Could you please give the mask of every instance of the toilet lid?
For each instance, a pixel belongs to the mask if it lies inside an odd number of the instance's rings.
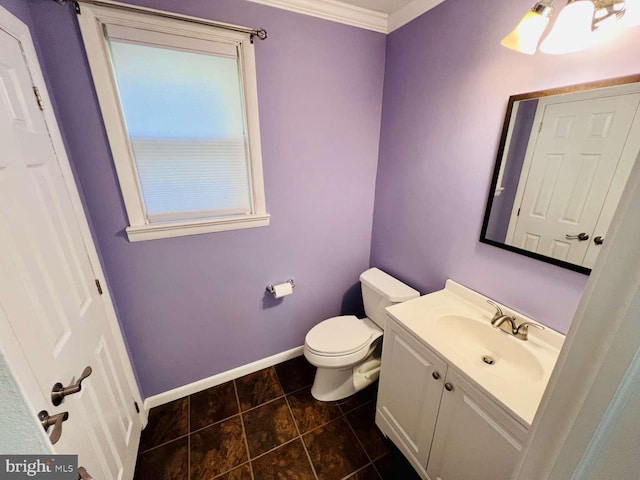
[[[305,340],[306,346],[323,355],[332,356],[345,355],[358,351],[369,344],[373,336],[380,332],[375,331],[364,321],[359,319],[354,315],[334,317],[323,321],[311,329],[307,334]]]

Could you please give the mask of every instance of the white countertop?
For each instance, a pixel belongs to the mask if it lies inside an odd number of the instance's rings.
[[[529,327],[529,339],[524,341],[491,326],[491,321],[496,309],[486,302],[487,298],[448,279],[446,289],[386,308],[387,312],[420,341],[444,359],[447,363],[463,373],[484,390],[524,425],[528,428],[532,422],[564,341],[563,335],[548,328],[541,330]],[[532,320],[500,304],[505,315],[515,315],[518,324]],[[481,360],[486,353],[495,359],[494,365],[488,365]]]

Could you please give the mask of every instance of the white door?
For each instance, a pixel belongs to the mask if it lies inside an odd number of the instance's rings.
[[[123,353],[121,333],[107,313],[107,307],[97,288],[88,250],[95,248],[86,242],[86,219],[77,210],[77,194],[64,179],[61,164],[67,160],[58,158],[52,144],[51,117],[47,124],[33,91],[34,79],[41,79],[41,74],[33,62],[26,64],[26,50],[32,56],[33,48],[25,34],[18,37],[0,29],[0,164],[0,308],[10,325],[40,389],[39,394],[28,399],[34,409],[47,409],[51,415],[68,410],[69,418],[63,425],[62,440],[52,447],[55,452],[80,454],[79,462],[97,479],[132,479],[142,421],[133,402],[139,395],[131,385],[131,367]],[[72,384],[86,366],[91,366],[94,373],[84,381],[81,392],[66,398],[60,406],[53,406],[50,399],[52,387],[57,382]],[[4,20],[6,12],[0,11],[0,20]]]
[[[640,101],[640,94],[629,94],[611,97],[545,105],[542,124],[531,158],[529,170],[520,203],[516,203],[515,208],[519,210],[511,244],[517,247],[571,263],[581,265],[593,237],[593,233],[604,203],[608,195]],[[566,238],[585,232],[590,238]]]
[[[623,150],[620,161],[610,187],[592,236],[582,265],[588,268],[592,269],[594,265],[608,231],[614,215],[617,210],[623,191],[626,185],[640,149],[640,107],[635,116],[628,139]]]

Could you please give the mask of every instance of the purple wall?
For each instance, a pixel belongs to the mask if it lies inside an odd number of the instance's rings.
[[[317,322],[339,313],[359,310],[358,276],[369,264],[374,195],[381,116],[385,45],[385,35],[237,0],[194,0],[187,2],[156,0],[129,2],[151,7],[232,23],[267,28],[270,38],[256,44],[259,100],[267,208],[272,217],[270,227],[133,243],[127,242],[123,230],[127,225],[125,212],[74,13],[69,5],[63,7],[50,0],[29,0],[36,34],[43,50],[42,67],[48,72],[50,93],[55,97],[71,160],[75,167],[135,367],[145,397],[302,345],[306,332]],[[265,285],[290,279],[296,280],[295,294],[278,302],[264,296]]]
[[[131,0],[137,4],[249,26],[265,26],[270,38],[256,45],[266,195],[271,227],[129,244],[124,235],[126,217],[73,10],[48,0],[0,0],[1,4],[31,25],[51,94],[58,105],[57,113],[144,395],[148,396],[245,364],[302,344],[308,328],[326,317],[359,309],[358,274],[370,264],[379,266],[426,293],[440,288],[449,277],[511,306],[562,332],[567,331],[587,277],[477,242],[507,100],[513,94],[639,72],[640,58],[636,54],[640,31],[631,32],[610,47],[562,57],[520,55],[500,47],[499,41],[531,6],[530,0],[504,1],[497,10],[494,1],[476,0],[471,16],[468,1],[449,0],[389,36],[385,43],[384,35],[238,0]],[[278,303],[263,295],[265,284],[295,278],[296,293]],[[380,155],[376,181],[379,138]]]
[[[531,99],[519,102],[512,134],[509,144],[505,146],[507,154],[503,161],[506,162],[502,182],[503,192],[498,197],[494,197],[485,237],[498,242],[505,243],[506,236],[518,186],[538,103],[538,99]]]
[[[32,25],[30,13],[28,4],[22,0],[0,0],[0,5],[23,22],[31,29]]]
[[[442,288],[446,278],[451,278],[517,309],[561,332],[567,331],[586,282],[586,276],[480,243],[478,240],[508,97],[513,94],[631,74],[640,72],[640,28],[630,31],[612,45],[577,54],[554,57],[541,54],[529,56],[500,47],[500,40],[532,5],[530,0],[505,1],[485,0],[468,1],[449,0],[388,36],[380,154],[377,180],[371,263],[405,278],[423,293]]]

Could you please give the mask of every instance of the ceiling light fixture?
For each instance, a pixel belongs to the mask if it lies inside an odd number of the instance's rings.
[[[540,50],[545,53],[554,54],[572,53],[588,48],[597,43],[613,36],[623,28],[640,25],[640,0],[568,0],[567,4],[560,12],[550,32],[540,45]],[[516,28],[502,40],[501,45],[525,54],[534,54],[547,27],[554,9],[553,0],[540,0],[522,19]]]
[[[588,48],[592,45],[594,40],[593,33],[593,23],[595,8],[593,1],[589,0],[569,0],[569,3],[560,12],[557,19],[550,32],[540,46],[540,51],[550,54],[564,54],[576,52]]]
[[[501,44],[506,47],[520,52],[532,55],[536,52],[539,41],[547,27],[553,10],[552,5],[542,2],[538,2],[534,6],[521,20],[515,29],[501,41]]]

